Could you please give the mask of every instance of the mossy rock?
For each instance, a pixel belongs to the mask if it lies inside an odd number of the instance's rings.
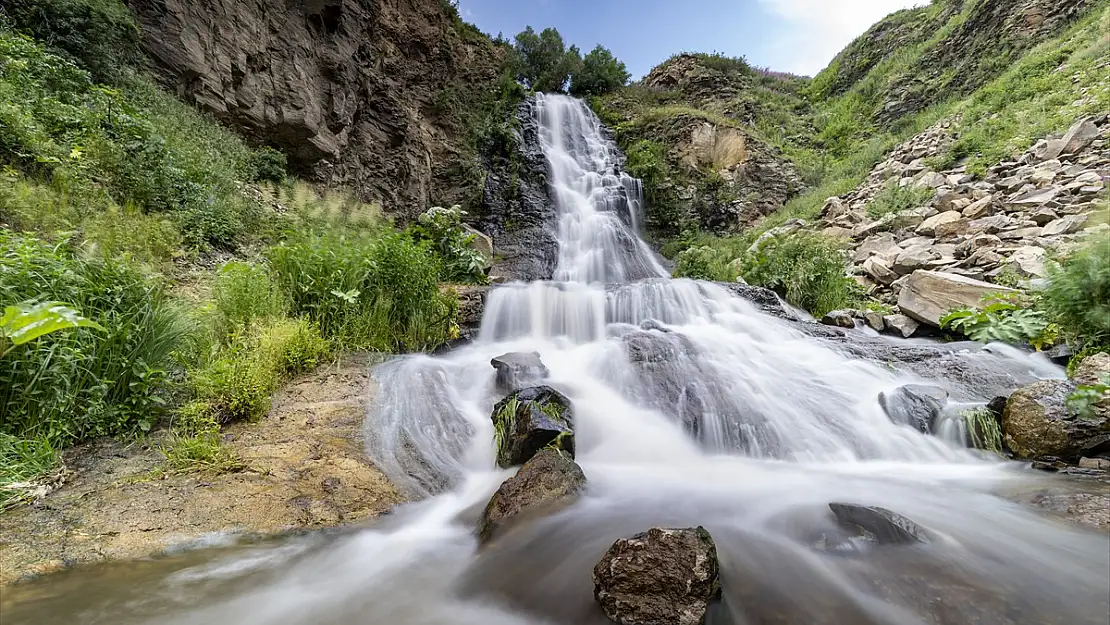
[[[573,414],[569,400],[559,392],[547,386],[538,386],[520,390],[511,394],[496,405],[491,416],[494,423],[498,466],[507,468],[524,464],[542,449],[550,447],[564,452],[574,458]]]

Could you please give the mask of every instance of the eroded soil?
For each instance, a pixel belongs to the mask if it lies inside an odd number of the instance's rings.
[[[368,357],[346,357],[343,361],[296,380],[277,394],[270,416],[258,423],[233,425],[226,428],[225,443],[243,462],[243,470],[217,475],[160,475],[161,456],[156,445],[103,441],[70,450],[65,462],[72,473],[63,486],[35,503],[0,514],[0,585],[82,563],[148,557],[223,531],[265,535],[354,523],[379,515],[403,500],[400,494],[363,454],[361,426],[374,389]]]

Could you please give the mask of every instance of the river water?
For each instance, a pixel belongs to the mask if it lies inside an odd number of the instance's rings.
[[[593,603],[591,569],[614,540],[657,526],[706,526],[720,549],[724,600],[709,617],[714,624],[1106,623],[1110,617],[1110,538],[1038,515],[1001,496],[1045,478],[890,420],[875,401],[879,392],[916,380],[878,363],[851,358],[713,284],[672,279],[638,233],[643,208],[639,182],[620,172],[620,155],[588,108],[571,97],[543,95],[536,104],[558,212],[559,260],[553,281],[508,285],[491,292],[477,341],[444,357],[410,356],[387,362],[375,371],[381,388],[366,422],[367,453],[389,477],[418,501],[364,528],[191,553],[149,562],[78,571],[41,582],[5,615],[4,623],[345,624],[575,625],[608,622]],[[474,527],[490,495],[512,472],[495,469],[491,409],[498,400],[490,358],[512,351],[538,352],[551,374],[548,382],[573,403],[578,461],[588,478],[588,493],[574,506],[478,550]],[[934,544],[846,553],[823,551],[813,545],[838,531],[828,509],[830,501],[875,505],[898,511],[941,537]],[[998,355],[998,365],[1046,374],[1044,365],[1018,355]]]

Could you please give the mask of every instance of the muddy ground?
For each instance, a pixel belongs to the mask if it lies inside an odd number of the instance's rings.
[[[143,444],[107,440],[76,448],[66,454],[66,466],[71,472],[64,485],[35,503],[0,514],[0,584],[84,563],[151,556],[217,533],[231,531],[263,536],[286,532],[356,523],[381,514],[403,500],[400,494],[363,454],[361,427],[374,389],[368,357],[350,357],[294,381],[276,395],[271,413],[259,423],[232,425],[226,428],[225,443],[242,461],[242,470],[218,475],[161,475],[162,457],[157,450],[157,436]]]

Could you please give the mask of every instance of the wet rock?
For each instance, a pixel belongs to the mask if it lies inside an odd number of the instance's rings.
[[[868,311],[864,313],[864,319],[867,325],[876,331],[881,332],[885,329],[886,326],[884,318],[881,313],[873,311]]]
[[[594,569],[593,576],[595,597],[609,619],[622,625],[700,625],[705,622],[710,603],[720,597],[719,565],[714,540],[703,527],[689,529],[653,529],[630,538],[617,540]]]
[[[538,352],[525,353],[521,352],[512,352],[491,359],[491,364],[496,370],[496,386],[501,393],[508,393],[527,387],[534,386],[547,378],[550,372],[541,360]]]
[[[899,335],[903,338],[908,338],[918,331],[920,324],[906,315],[898,314],[889,315],[882,317],[883,325],[888,332]]]
[[[904,516],[880,507],[840,503],[830,503],[829,506],[840,525],[846,529],[859,529],[872,541],[880,545],[928,544],[936,540],[932,533]]]
[[[880,405],[893,422],[911,426],[925,433],[930,432],[936,419],[947,403],[949,394],[946,390],[936,386],[911,384],[899,387],[893,391],[880,393],[878,398]]]
[[[501,485],[487,504],[479,528],[480,542],[487,542],[508,529],[513,524],[554,513],[574,503],[585,487],[586,478],[581,468],[575,463],[570,454],[553,449],[542,449],[526,462],[516,474]]]
[[[1081,468],[1100,470],[1110,470],[1110,458],[1088,458],[1084,457],[1079,460],[1078,465]]]
[[[1012,394],[1007,402],[1003,417],[1003,423],[1005,442],[1017,457],[1030,459],[1046,456],[1055,456],[1072,462],[1085,455],[1090,455],[1110,445],[1110,421],[1105,410],[1090,416],[1081,415],[1067,408],[1067,399],[1077,386],[1073,383],[1065,380],[1046,380],[1020,388]]]
[[[847,328],[855,328],[855,312],[851,310],[837,310],[827,313],[820,322],[826,325]]]
[[[573,412],[568,398],[549,387],[539,386],[517,391],[504,399],[496,405],[491,416],[494,423],[497,448],[497,462],[500,467],[505,468],[524,464],[540,450],[549,446],[567,452],[573,459],[574,451]]]
[[[920,270],[913,273],[902,287],[898,300],[898,305],[902,312],[918,321],[938,328],[940,319],[952,309],[963,307],[977,307],[985,295],[1011,293],[1015,290],[954,274]]]

